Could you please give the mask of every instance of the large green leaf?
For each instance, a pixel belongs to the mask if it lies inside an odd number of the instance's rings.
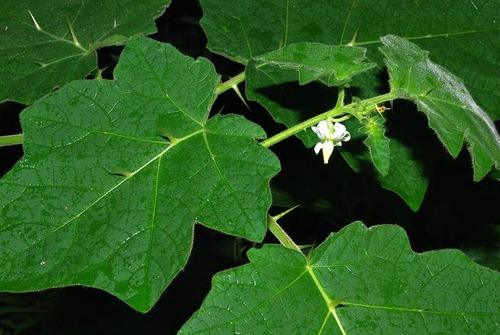
[[[162,14],[170,0],[149,0],[145,1],[117,0],[100,1],[94,0],[53,0],[46,2],[27,0],[3,0],[0,5],[0,79],[0,101],[11,100],[28,104],[46,94],[56,87],[76,79],[82,79],[96,68],[96,49],[112,45],[123,45],[129,36],[140,33],[148,35],[157,31],[153,20]]]
[[[240,333],[263,334],[273,330],[286,334],[492,334],[498,331],[500,324],[500,277],[498,273],[475,264],[462,253],[455,250],[445,250],[416,254],[411,250],[405,232],[400,227],[385,225],[368,229],[362,223],[353,223],[338,233],[332,235],[307,258],[298,252],[275,245],[266,245],[262,248],[249,250],[250,264],[220,273],[214,277],[212,288],[200,309],[181,329],[181,334],[236,334]]]
[[[22,113],[22,124],[25,131],[25,156],[0,182],[0,291],[27,291],[67,285],[87,285],[108,291],[140,311],[149,310],[172,279],[185,265],[193,243],[193,224],[197,222],[220,231],[256,241],[261,241],[267,231],[266,216],[271,202],[269,179],[279,171],[279,162],[273,154],[253,139],[266,136],[260,127],[236,115],[208,117],[218,79],[211,63],[205,59],[194,60],[180,54],[174,47],[143,38],[131,38],[115,71],[115,81],[81,81],[70,83],[55,93],[40,100]]]
[[[425,49],[432,51],[434,61],[444,66],[463,79],[473,95],[494,119],[500,119],[500,92],[498,78],[500,67],[500,44],[494,42],[500,40],[500,32],[498,18],[500,3],[487,0],[461,1],[449,0],[437,1],[418,1],[406,0],[395,3],[389,0],[371,0],[361,1],[341,0],[311,1],[291,0],[260,0],[233,2],[218,0],[200,0],[204,14],[201,24],[208,37],[208,47],[213,51],[245,64],[253,57],[275,50],[284,45],[302,42],[318,42],[326,44],[341,45],[347,44],[356,36],[354,45],[361,45],[369,48],[369,58],[376,60],[382,65],[382,60],[375,50],[380,44],[380,37],[390,34],[398,35],[410,39]],[[368,89],[363,85],[376,86],[377,82],[374,77],[358,84]]]
[[[381,49],[385,56],[390,78],[391,90],[400,96],[414,101],[419,109],[427,116],[431,128],[435,130],[439,138],[453,157],[457,157],[465,141],[472,158],[474,171],[474,180],[478,181],[488,173],[493,165],[500,170],[500,137],[494,123],[489,117],[474,101],[460,79],[438,65],[430,61],[427,53],[414,44],[402,38],[390,35],[382,38],[384,45]]]

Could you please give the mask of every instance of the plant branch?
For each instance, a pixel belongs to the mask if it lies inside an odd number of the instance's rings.
[[[241,73],[230,79],[224,82],[219,84],[216,88],[214,92],[217,96],[223,93],[228,90],[233,88],[233,86],[237,85],[245,80],[245,72],[241,72]]]
[[[309,119],[287,129],[261,142],[264,147],[269,147],[285,139],[309,128],[330,117],[332,118],[344,114],[352,114],[350,115],[345,115],[332,121],[340,122],[349,119],[356,109],[357,104],[362,104],[368,106],[376,105],[383,102],[392,100],[397,97],[395,93],[391,92],[385,94],[364,100],[360,102],[356,102],[343,106],[339,104],[332,109]]]
[[[337,105],[332,109],[309,119],[287,129],[261,142],[264,147],[269,147],[310,127],[329,117],[334,117],[343,114],[352,114],[358,104],[362,104],[368,106],[374,105],[388,101],[394,100],[398,97],[395,92],[392,92],[364,100],[360,102],[356,102],[343,106],[338,99]],[[220,84],[215,90],[215,94],[220,94],[230,89],[232,89],[233,85],[237,85],[245,80],[245,73],[243,72],[225,82]],[[0,147],[4,146],[19,145],[23,143],[24,134],[12,135],[0,136]],[[341,117],[334,120],[334,121],[339,122],[349,119],[352,115],[345,115]],[[339,95],[343,95],[343,90],[339,91]]]
[[[23,143],[23,140],[24,134],[15,134],[17,135],[12,135],[0,136],[0,147],[6,146],[19,145]]]

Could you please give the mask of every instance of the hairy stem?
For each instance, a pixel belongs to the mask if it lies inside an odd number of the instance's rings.
[[[345,90],[343,86],[339,86],[338,89],[339,90],[336,104],[335,108],[341,108],[343,105],[344,104]]]

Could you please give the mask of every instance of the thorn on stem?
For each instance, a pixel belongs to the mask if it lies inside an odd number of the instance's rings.
[[[118,176],[123,176],[121,177],[129,178],[133,176],[133,173],[132,173],[125,171],[116,169],[112,169],[114,170],[110,172],[110,174]]]
[[[347,45],[349,46],[353,46],[355,45],[359,30],[360,29],[357,29],[354,34],[351,40]]]
[[[301,205],[297,205],[293,207],[288,209],[286,211],[271,217],[276,221],[277,221],[284,216],[300,206]]]
[[[237,95],[244,104],[248,109],[249,111],[250,109],[250,108],[245,100],[242,95],[237,85],[238,84],[234,84],[230,87],[236,92]]]

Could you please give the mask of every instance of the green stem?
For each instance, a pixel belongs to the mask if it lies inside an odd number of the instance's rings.
[[[237,85],[245,80],[245,72],[241,72],[241,73],[230,79],[222,83],[217,86],[214,92],[217,95],[219,95],[230,89],[232,89],[234,85]]]
[[[22,144],[24,135],[22,134],[15,134],[17,135],[12,135],[0,136],[0,147],[5,146],[9,146]]]
[[[358,102],[354,102],[344,106],[336,106],[332,109],[309,119],[287,129],[261,142],[264,147],[269,147],[283,140],[319,123],[319,122],[328,118],[338,116],[345,113],[351,114],[355,109]],[[392,92],[364,100],[360,103],[370,106],[378,104],[383,102],[392,100],[396,98],[396,94]],[[350,115],[345,115],[340,118],[333,120],[337,122],[343,121],[350,118]]]
[[[269,147],[273,145],[310,127],[315,125],[328,117],[333,117],[338,115],[342,113],[342,109],[333,109],[333,110],[320,114],[314,117],[302,122],[283,131],[261,142],[264,147]]]
[[[281,244],[287,248],[295,250],[301,253],[303,252],[301,250],[289,236],[278,223],[276,219],[269,215],[267,220],[269,229],[273,234],[280,242]]]
[[[339,89],[338,96],[335,108],[339,108],[343,106],[345,94],[345,90],[343,86],[339,86]]]

